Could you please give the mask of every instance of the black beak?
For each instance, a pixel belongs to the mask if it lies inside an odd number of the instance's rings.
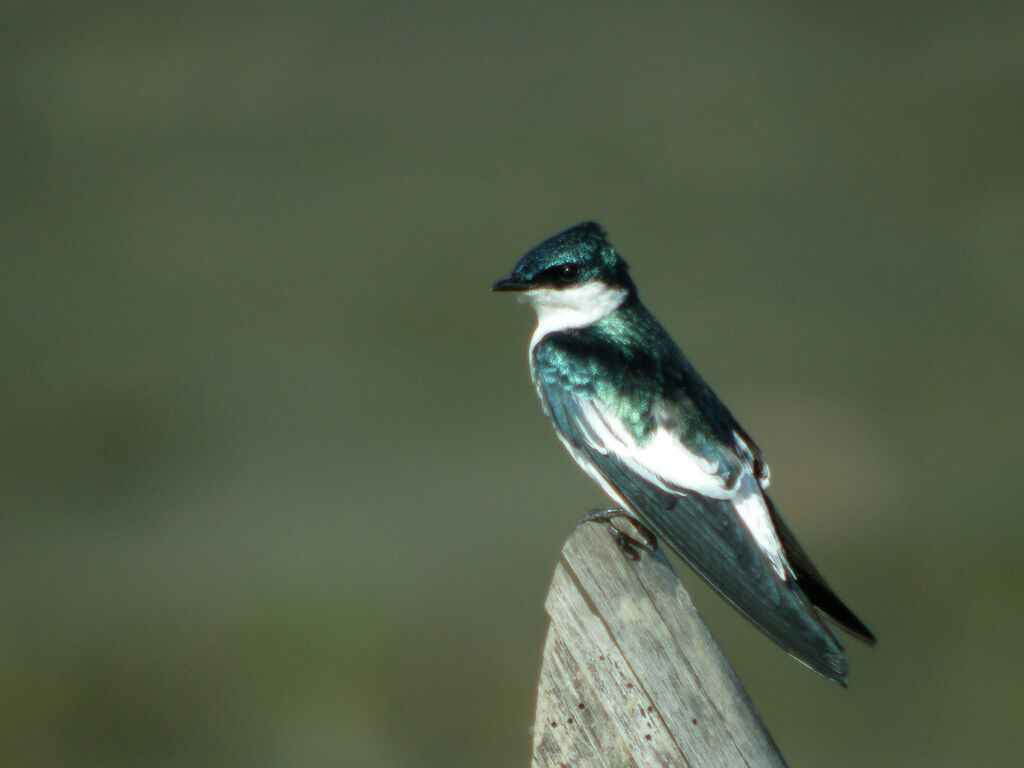
[[[505,278],[495,283],[490,290],[494,292],[506,292],[523,291],[527,290],[531,287],[529,283],[511,278]]]

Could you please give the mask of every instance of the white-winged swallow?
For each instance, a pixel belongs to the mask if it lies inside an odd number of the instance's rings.
[[[566,230],[530,250],[492,290],[516,292],[535,309],[538,321],[528,349],[531,375],[541,401],[562,443],[582,469],[631,517],[665,543],[741,613],[795,658],[823,675],[845,685],[848,669],[842,646],[822,618],[822,613],[852,635],[873,646],[875,637],[832,591],[767,496],[769,469],[759,449],[640,300],[624,259],[613,249],[600,225],[589,221]]]

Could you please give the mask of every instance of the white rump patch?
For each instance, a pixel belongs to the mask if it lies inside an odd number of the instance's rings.
[[[791,571],[760,486],[753,474],[745,472],[731,503],[751,535],[758,547],[767,558],[778,577],[784,580]]]
[[[746,466],[753,468],[755,461],[753,451],[748,443],[739,432],[734,431],[733,436],[736,443],[741,449],[742,453],[742,457]],[[769,465],[762,459],[761,466],[761,475],[758,479],[760,485],[762,489],[766,489],[770,486],[771,473]]]

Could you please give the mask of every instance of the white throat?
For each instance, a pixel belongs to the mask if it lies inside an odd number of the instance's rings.
[[[529,302],[538,315],[538,323],[530,343],[531,359],[533,349],[542,338],[550,333],[573,329],[584,328],[598,321],[617,309],[625,301],[627,290],[611,286],[599,281],[592,281],[587,283],[559,289],[549,288],[536,288],[520,294],[523,301]]]

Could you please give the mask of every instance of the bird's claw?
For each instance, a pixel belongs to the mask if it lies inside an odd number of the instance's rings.
[[[577,524],[592,523],[602,524],[606,526],[624,555],[634,562],[640,558],[640,551],[645,549],[653,554],[657,549],[657,540],[653,533],[638,520],[623,509],[594,509],[581,518]],[[635,530],[637,537],[632,536],[615,526],[612,521],[624,518],[628,520]]]

